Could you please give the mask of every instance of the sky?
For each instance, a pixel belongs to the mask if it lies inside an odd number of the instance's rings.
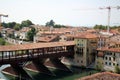
[[[98,9],[101,8],[105,8],[109,6],[113,7],[120,6],[120,0],[0,0],[0,14],[6,14],[8,15],[7,19],[6,17],[2,17],[2,22],[13,22],[21,23],[21,21],[29,19],[30,20],[35,24],[44,25],[46,25],[44,24],[52,19],[56,24],[58,24],[73,26],[93,26],[97,24],[100,25],[107,25],[108,17],[108,9]],[[116,25],[120,25],[120,8],[119,10],[115,8],[111,8],[111,13],[110,24],[111,26]]]

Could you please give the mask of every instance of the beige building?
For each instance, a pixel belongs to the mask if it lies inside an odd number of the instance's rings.
[[[97,42],[98,40],[96,35],[94,34],[89,33],[85,33],[83,34],[77,35],[74,40],[76,45],[75,46],[75,52],[74,59],[76,66],[85,66],[86,67],[93,63],[95,60],[95,55],[97,46]]]

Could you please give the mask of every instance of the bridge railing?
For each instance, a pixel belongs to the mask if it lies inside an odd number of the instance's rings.
[[[64,54],[68,52],[69,53],[74,50],[73,46],[60,46],[56,47],[49,47],[43,48],[31,49],[23,50],[9,51],[1,51],[0,54],[0,62],[8,61],[19,60],[25,60],[26,58],[26,60],[34,58],[37,58],[42,56],[43,57],[46,55],[51,55],[52,57],[52,54],[64,53]]]

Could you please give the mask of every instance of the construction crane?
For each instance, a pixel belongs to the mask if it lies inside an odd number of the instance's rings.
[[[108,9],[108,24],[107,29],[107,33],[109,33],[110,27],[110,23],[111,11],[112,8],[120,9],[120,6],[113,7],[109,6],[107,7],[99,8],[102,9]]]
[[[4,17],[8,17],[8,15],[0,14],[0,28],[1,26],[1,21],[2,23],[1,17],[3,16]]]

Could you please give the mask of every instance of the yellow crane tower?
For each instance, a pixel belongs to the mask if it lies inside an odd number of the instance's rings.
[[[1,17],[3,16],[4,17],[8,17],[8,15],[0,14],[0,28],[1,26],[1,21],[2,23]]]

